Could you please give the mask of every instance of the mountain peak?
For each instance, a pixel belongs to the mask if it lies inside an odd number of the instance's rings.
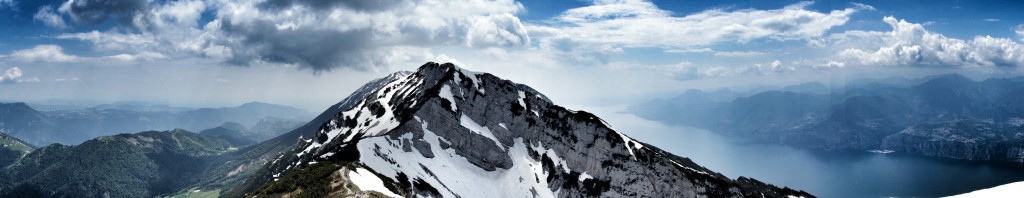
[[[535,197],[622,196],[639,197],[690,192],[708,195],[734,196],[763,194],[777,196],[807,194],[801,192],[787,191],[762,183],[754,189],[699,166],[688,159],[676,156],[634,140],[610,128],[599,117],[584,111],[575,111],[556,105],[531,88],[488,74],[465,70],[449,63],[441,64],[431,62],[406,75],[393,74],[384,81],[373,81],[370,87],[365,86],[330,110],[339,112],[322,123],[313,137],[303,137],[293,152],[282,154],[268,166],[265,179],[277,180],[325,162],[368,169],[384,183],[393,185],[386,190],[404,196],[456,197],[483,197],[497,191],[513,197]],[[664,187],[655,192],[651,185]]]

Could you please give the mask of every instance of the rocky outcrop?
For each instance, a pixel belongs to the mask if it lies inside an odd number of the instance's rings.
[[[357,163],[377,173],[384,182],[395,185],[385,193],[438,197],[483,197],[499,192],[511,197],[658,197],[671,196],[684,197],[811,196],[805,192],[777,187],[747,178],[732,180],[683,158],[635,140],[610,128],[599,118],[588,112],[570,110],[556,105],[540,93],[527,86],[504,80],[490,74],[467,71],[450,64],[428,63],[415,72],[381,85],[368,92],[354,94],[333,118],[322,123],[315,136],[304,139],[292,152],[281,155],[253,180],[270,182],[261,189],[276,185],[283,176],[307,171],[318,164],[334,164]]]

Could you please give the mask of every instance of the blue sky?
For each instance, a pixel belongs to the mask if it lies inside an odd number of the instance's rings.
[[[465,68],[490,73],[535,87],[560,103],[572,106],[628,103],[676,94],[687,89],[738,88],[817,81],[838,85],[855,78],[960,73],[977,78],[1019,76],[1024,65],[1024,14],[1024,3],[1017,1],[652,1],[634,0],[564,1],[463,0],[457,1],[411,0],[357,1],[279,0],[43,0],[0,0],[0,100],[7,101],[85,100],[96,101],[147,100],[185,106],[223,106],[255,101],[278,103],[316,110],[338,101],[366,81],[396,71],[413,69],[427,61],[454,62]]]

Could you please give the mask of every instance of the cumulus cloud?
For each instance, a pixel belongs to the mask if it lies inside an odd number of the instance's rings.
[[[257,1],[229,0],[206,2],[198,0],[168,1],[133,0],[120,2],[104,0],[74,0],[64,4],[59,10],[77,22],[89,24],[115,20],[133,30],[129,31],[119,28],[103,31],[64,34],[57,38],[83,40],[94,44],[95,48],[102,50],[141,50],[165,53],[187,52],[205,57],[221,59],[226,63],[237,65],[268,62],[310,68],[318,72],[340,67],[346,67],[361,70],[373,70],[385,68],[395,61],[385,58],[402,52],[397,49],[443,46],[459,46],[477,48],[502,47],[529,45],[530,39],[521,21],[514,15],[526,9],[514,0],[465,0],[455,1],[421,0],[347,1],[301,0],[294,1],[276,0]],[[200,23],[200,16],[207,10],[215,12],[213,21]]]
[[[56,13],[52,7],[47,5],[48,6],[42,6],[38,11],[33,17],[34,20],[39,21],[48,26],[53,28],[64,29],[68,27],[62,17]]]
[[[23,78],[23,74],[20,68],[16,67],[12,67],[4,72],[0,77],[0,84],[26,83],[29,82],[39,82],[38,78],[32,77],[34,78]]]
[[[135,15],[146,9],[149,5],[149,0],[69,0],[60,6],[58,10],[62,13],[68,14],[74,22],[83,24],[94,25],[102,23],[112,19],[122,23],[130,23]]]
[[[83,60],[83,58],[78,56],[65,54],[62,47],[57,45],[38,45],[33,48],[13,51],[12,53],[4,58],[28,62],[71,62]]]
[[[951,38],[926,30],[922,25],[900,20],[890,16],[883,19],[893,30],[889,32],[851,31],[846,33],[834,35],[838,43],[854,44],[856,45],[838,52],[837,58],[848,64],[865,65],[876,65],[939,66],[967,67],[978,66],[1019,66],[1024,65],[1024,46],[1010,39],[987,36],[977,36],[970,40]]]
[[[311,6],[317,2],[301,1],[285,5],[266,6],[266,4],[240,3],[220,8],[218,15],[220,30],[231,39],[213,42],[231,48],[230,63],[243,64],[256,60],[283,63],[291,63],[316,70],[327,70],[338,67],[347,67],[359,69],[370,69],[387,66],[389,60],[381,59],[381,54],[390,53],[393,46],[426,46],[447,45],[473,47],[514,46],[528,44],[529,39],[519,19],[513,15],[523,9],[522,5],[511,0],[491,1],[468,0],[464,1],[390,1],[390,6],[343,3],[332,3],[333,9]],[[361,12],[361,10],[372,10],[372,12]]]

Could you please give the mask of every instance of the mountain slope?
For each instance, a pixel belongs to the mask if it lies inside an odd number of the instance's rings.
[[[22,157],[30,152],[35,149],[33,146],[18,139],[7,135],[3,133],[0,133],[0,168],[4,168],[13,163]]]
[[[54,143],[73,145],[96,137],[121,133],[131,133],[148,130],[169,130],[179,128],[194,131],[198,131],[216,127],[226,122],[234,122],[247,126],[253,126],[269,116],[292,121],[297,120],[308,121],[309,112],[298,109],[280,105],[252,102],[235,107],[213,108],[204,108],[185,111],[179,108],[159,107],[152,108],[138,107],[121,107],[109,105],[102,105],[87,109],[63,110],[40,112],[35,110],[24,103],[0,103],[0,132],[13,136],[35,145],[46,145]],[[265,140],[273,137],[261,136],[256,140]]]
[[[556,105],[534,89],[487,74],[474,73],[448,64],[427,63],[417,71],[374,88],[369,93],[350,96],[346,101],[358,101],[341,106],[340,111],[321,123],[314,136],[305,139],[291,152],[279,156],[251,180],[250,184],[267,184],[257,190],[245,185],[240,191],[251,191],[258,196],[307,195],[311,196],[350,195],[372,191],[383,194],[410,196],[455,197],[485,197],[497,192],[513,197],[569,197],[592,196],[660,197],[668,194],[685,197],[798,196],[811,197],[804,192],[780,188],[745,178],[732,180],[683,158],[634,140],[610,128],[600,118],[583,111],[572,111]],[[358,189],[346,188],[345,182],[355,183]]]
[[[222,197],[240,197],[245,193],[263,184],[267,179],[249,179],[261,172],[268,172],[266,165],[293,149],[302,137],[313,137],[322,123],[327,122],[340,112],[346,109],[351,108],[364,96],[371,93],[375,88],[410,74],[407,72],[399,72],[383,78],[374,80],[364,85],[352,93],[350,97],[328,108],[310,121],[294,129],[266,141],[239,150],[236,157],[220,165],[210,172],[198,183],[190,187],[190,189],[209,191],[222,190]]]
[[[56,124],[41,112],[37,111],[24,103],[19,102],[17,103],[0,103],[0,132],[36,145],[40,145],[45,142],[54,142],[57,138],[38,134],[49,134],[58,131]]]
[[[101,137],[73,146],[55,144],[34,150],[17,162],[4,169],[2,174],[4,182],[0,182],[0,197],[148,197],[177,192],[182,188],[193,183],[213,165],[223,161],[223,155],[233,150],[226,141],[200,135],[182,130],[174,130],[163,132],[154,131]]]

